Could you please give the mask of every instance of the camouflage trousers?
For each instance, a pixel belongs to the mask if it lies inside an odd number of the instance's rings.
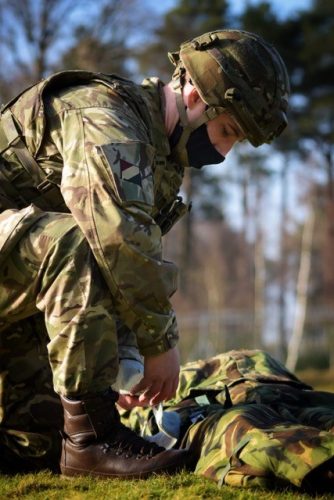
[[[133,354],[136,342],[133,334],[125,329],[118,329],[111,297],[84,237],[69,214],[46,213],[21,239],[0,268],[0,466],[7,466],[21,458],[23,466],[31,462],[44,466],[58,454],[60,438],[59,431],[62,426],[62,411],[58,394],[73,396],[103,390],[113,384],[117,376],[119,356],[129,356],[129,349]],[[121,335],[121,354],[118,348],[118,335]]]

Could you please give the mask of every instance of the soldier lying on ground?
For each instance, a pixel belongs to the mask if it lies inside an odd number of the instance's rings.
[[[188,363],[181,368],[180,383],[175,398],[165,405],[166,426],[164,434],[177,438],[176,448],[190,448],[197,459],[195,473],[214,480],[221,485],[275,488],[293,486],[309,491],[334,491],[334,393],[315,391],[296,377],[281,364],[265,352],[258,350],[249,351],[242,350],[225,353],[206,360]],[[161,425],[159,429],[152,408],[138,408],[122,412],[123,421],[137,431],[147,435],[152,435],[155,440],[161,439]]]
[[[56,451],[51,423],[54,417],[63,429],[61,468],[64,475],[91,473],[105,476],[142,477],[154,472],[173,471],[192,466],[193,455],[187,450],[167,451],[141,438],[121,424],[115,405],[117,394],[110,388],[116,380],[120,355],[118,345],[129,345],[117,336],[126,335],[144,358],[144,377],[133,389],[133,395],[118,399],[122,406],[153,404],[172,398],[178,385],[179,361],[176,345],[178,337],[177,323],[169,299],[176,287],[175,265],[162,260],[161,237],[187,209],[178,196],[184,169],[220,162],[238,140],[248,139],[255,147],[273,140],[285,127],[289,85],[285,66],[276,50],[257,35],[235,30],[223,30],[204,35],[182,45],[180,52],[169,55],[176,68],[172,81],[167,86],[154,77],[138,85],[118,77],[78,71],[56,74],[25,91],[2,109],[0,125],[0,247],[1,417],[0,434],[1,460],[17,463],[18,456],[31,467],[36,467]]]

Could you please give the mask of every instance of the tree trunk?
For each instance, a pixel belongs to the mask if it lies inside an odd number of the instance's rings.
[[[286,229],[287,209],[287,188],[288,186],[287,179],[288,161],[284,161],[281,174],[281,205],[280,228],[280,259],[279,282],[279,336],[278,341],[279,349],[278,356],[281,361],[286,360],[287,348],[286,314],[286,303],[285,299],[287,280],[287,255],[285,247],[286,234],[285,227]]]
[[[307,304],[307,297],[311,266],[311,258],[315,216],[314,209],[311,205],[309,216],[305,223],[303,232],[300,265],[297,286],[297,295],[294,326],[288,350],[288,354],[286,364],[287,368],[292,371],[296,369],[302,338],[304,332]]]
[[[261,190],[260,181],[256,188],[255,226],[254,258],[254,321],[253,344],[254,349],[262,349],[262,337],[264,317],[264,307],[265,273],[265,261],[264,252],[263,231],[261,225],[260,214],[261,212],[260,207],[262,194]]]

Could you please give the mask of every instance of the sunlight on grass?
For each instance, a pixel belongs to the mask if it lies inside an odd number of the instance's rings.
[[[297,372],[297,376],[304,382],[312,386],[316,390],[323,391],[334,392],[334,370],[321,370],[310,369]]]
[[[39,472],[41,473],[0,477],[0,499],[17,499],[22,498],[34,500],[54,500],[109,499],[117,500],[158,499],[188,500],[215,498],[246,500],[258,500],[260,496],[265,495],[266,500],[291,500],[310,499],[309,495],[304,495],[295,490],[284,490],[276,492],[256,489],[252,490],[227,487],[218,488],[216,484],[206,479],[187,473],[183,473],[172,477],[158,476],[148,480],[142,481],[100,480],[86,477],[73,479],[67,479],[48,472]],[[317,496],[317,500],[326,500],[331,496]]]

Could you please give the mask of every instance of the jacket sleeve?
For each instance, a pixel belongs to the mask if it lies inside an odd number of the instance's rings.
[[[51,122],[51,135],[62,155],[64,163],[61,186],[62,193],[67,205],[87,239],[114,299],[115,311],[124,323],[136,333],[140,352],[145,356],[164,352],[176,344],[178,336],[175,314],[169,301],[176,288],[177,271],[173,264],[162,259],[161,231],[151,216],[154,202],[152,164],[155,152],[142,131],[143,126],[134,114],[131,121],[128,108],[123,113],[113,108],[91,107],[87,108],[65,110]]]

